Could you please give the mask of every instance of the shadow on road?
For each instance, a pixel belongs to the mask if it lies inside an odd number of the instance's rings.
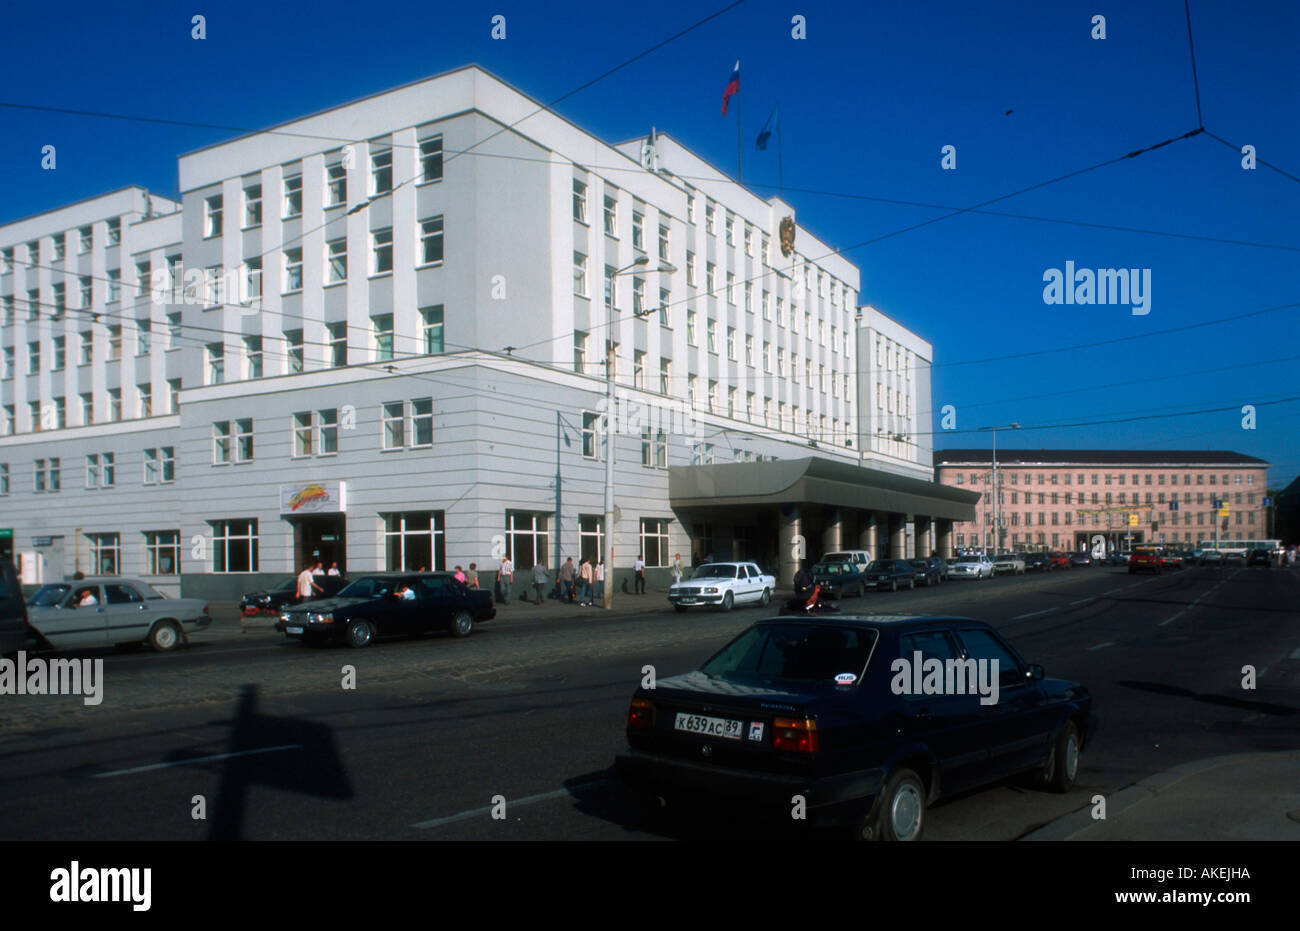
[[[1177,697],[1188,698],[1209,704],[1272,715],[1291,716],[1297,714],[1299,709],[1291,706],[1205,693],[1198,693],[1186,688],[1162,683],[1126,680],[1117,682],[1116,685],[1135,690]]]

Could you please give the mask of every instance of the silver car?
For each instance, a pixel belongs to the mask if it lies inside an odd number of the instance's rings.
[[[27,602],[29,622],[44,643],[55,649],[67,649],[145,643],[161,652],[173,650],[191,633],[207,627],[212,621],[205,601],[191,598],[170,599],[140,580],[117,577],[93,577],[43,585]]]

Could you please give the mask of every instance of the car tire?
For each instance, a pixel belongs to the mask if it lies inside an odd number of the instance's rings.
[[[473,619],[471,615],[468,611],[461,610],[454,614],[449,624],[448,629],[450,634],[455,637],[464,637],[469,636],[473,629]]]
[[[892,773],[877,802],[874,822],[863,826],[860,835],[863,839],[876,839],[884,841],[919,841],[924,834],[926,816],[926,789],[919,776],[911,769],[901,768]]]
[[[771,600],[771,590],[765,587],[759,601],[760,605],[765,607],[769,605]]]
[[[1039,783],[1044,788],[1057,793],[1066,793],[1075,785],[1081,755],[1079,732],[1073,721],[1067,721],[1057,737],[1048,760],[1040,772]]]
[[[362,648],[370,644],[374,638],[376,632],[373,624],[365,618],[358,618],[348,625],[346,635],[348,645],[353,648]]]
[[[673,605],[674,610],[678,613],[685,613],[688,609],[688,607],[683,605],[677,604]]]
[[[182,639],[180,631],[173,621],[161,621],[154,625],[148,636],[148,641],[152,649],[156,652],[170,652],[178,647]]]
[[[896,579],[891,582],[891,591],[896,593],[898,590],[898,584]]]
[[[909,580],[909,590],[914,590],[916,586],[915,585],[915,579],[914,577]]]
[[[725,612],[730,612],[734,606],[734,596],[731,591],[727,591],[724,595],[721,605],[721,610]]]

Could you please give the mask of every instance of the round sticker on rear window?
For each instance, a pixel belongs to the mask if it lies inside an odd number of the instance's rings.
[[[855,674],[847,672],[838,674],[834,677],[837,684],[842,684],[846,685],[854,683],[858,677]]]

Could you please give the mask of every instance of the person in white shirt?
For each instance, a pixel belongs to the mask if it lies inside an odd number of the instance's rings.
[[[323,593],[323,589],[314,581],[313,572],[311,567],[307,567],[298,575],[297,584],[297,593],[299,601],[303,601],[312,598],[313,591]]]
[[[635,592],[639,594],[645,594],[645,563],[640,553],[634,563],[635,587]]]
[[[92,589],[87,588],[80,593],[80,597],[76,604],[76,607],[90,606],[94,606],[98,604],[97,599]]]
[[[498,603],[508,602],[513,588],[513,582],[514,568],[512,560],[507,556],[502,559],[497,578],[497,597]]]
[[[333,577],[340,577],[341,575],[339,568],[338,570],[337,562],[333,562],[330,568],[327,573],[328,576]]]
[[[596,564],[594,568],[595,588],[595,594],[593,600],[593,605],[604,605],[605,565],[602,558]]]
[[[682,581],[683,573],[681,558],[680,554],[675,554],[673,565],[673,572],[674,584],[680,583]]]
[[[326,574],[321,562],[317,561],[312,568],[312,575],[323,576]]]

